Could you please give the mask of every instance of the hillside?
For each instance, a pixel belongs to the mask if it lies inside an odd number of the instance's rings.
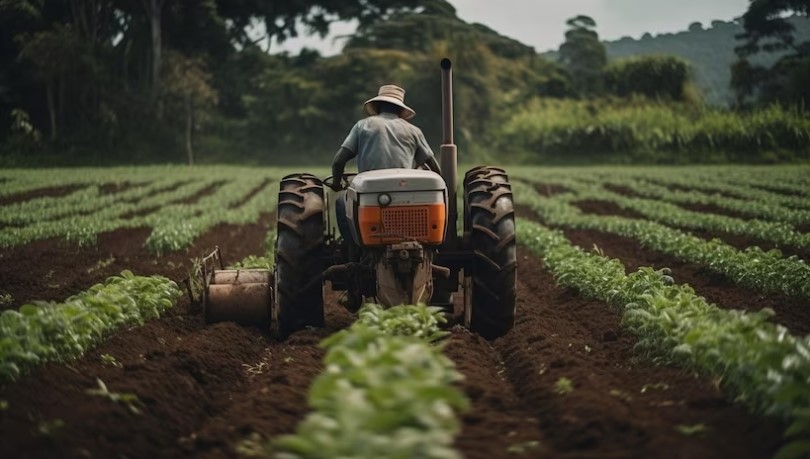
[[[734,36],[744,32],[741,24],[734,22],[712,21],[711,25],[705,28],[699,23],[692,24],[687,31],[676,33],[667,33],[654,36],[648,33],[638,39],[627,37],[617,40],[604,42],[609,59],[614,59],[641,55],[668,54],[680,56],[693,64],[696,83],[703,93],[707,103],[714,105],[728,105],[733,99],[733,94],[729,87],[731,74],[730,67],[737,58],[733,50],[739,43]],[[810,19],[795,17],[792,21],[796,29],[796,42],[810,40]],[[761,54],[751,59],[755,64],[770,65],[777,60],[779,54]],[[556,52],[543,55],[552,59],[556,58]]]

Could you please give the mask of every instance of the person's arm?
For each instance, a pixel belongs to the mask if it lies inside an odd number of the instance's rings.
[[[336,191],[340,190],[340,186],[346,163],[355,157],[357,154],[347,148],[342,146],[335,155],[332,166],[332,174],[333,178],[332,189]]]
[[[432,171],[436,173],[441,174],[441,170],[439,165],[436,159],[432,154],[424,164]]]
[[[340,186],[346,163],[357,156],[359,144],[358,122],[353,126],[334,158],[332,166],[332,174],[333,178],[332,189],[336,191],[340,190]]]
[[[441,169],[423,133],[419,130],[417,134],[416,150],[414,159],[416,167],[427,166],[432,171],[441,175]]]

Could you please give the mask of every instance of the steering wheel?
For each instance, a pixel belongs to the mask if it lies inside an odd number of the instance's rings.
[[[347,189],[352,179],[356,174],[350,173],[349,174],[345,174],[341,177],[341,181],[339,190],[343,190]],[[322,181],[323,184],[331,189],[335,189],[333,187],[334,180],[334,176],[329,176]]]

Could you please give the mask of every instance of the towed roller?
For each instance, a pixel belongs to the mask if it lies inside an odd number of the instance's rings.
[[[271,313],[273,301],[273,286],[274,278],[271,270],[261,269],[224,269],[218,246],[211,254],[203,259],[201,270],[203,281],[203,296],[202,301],[205,319],[206,323],[230,321],[243,325],[258,326],[268,329],[271,323]],[[219,262],[220,269],[213,268],[214,262]]]

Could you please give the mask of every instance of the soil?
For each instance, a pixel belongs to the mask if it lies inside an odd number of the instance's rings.
[[[643,246],[634,239],[600,231],[560,228],[572,243],[586,250],[591,250],[596,245],[607,257],[619,259],[625,266],[627,272],[634,272],[641,267],[668,268],[672,270],[672,276],[677,283],[690,285],[696,293],[722,308],[756,311],[766,307],[772,308],[777,314],[773,319],[776,323],[786,326],[792,333],[800,335],[810,333],[810,301],[779,294],[765,294],[735,284],[724,276],[710,271],[707,267],[683,261]],[[606,206],[597,212],[603,214],[618,215],[632,218],[625,210]],[[518,206],[518,217],[537,220],[537,215],[530,209],[523,206]],[[738,239],[737,243],[743,246],[744,240]]]
[[[810,263],[810,249],[774,243],[774,242],[721,231],[689,228],[674,226],[705,240],[718,239],[740,250],[750,247],[757,246],[766,251],[778,248],[785,256],[795,256]],[[590,200],[574,201],[572,205],[576,206],[585,213],[601,215],[613,215],[636,219],[647,219],[643,215],[630,209],[624,209],[611,201]],[[711,206],[691,208],[687,210],[717,214]],[[798,227],[797,232],[803,232]],[[742,218],[738,216],[734,218]]]
[[[272,221],[273,214],[267,213],[262,215],[257,223],[240,226],[221,224],[198,238],[193,245],[185,250],[157,256],[144,248],[144,244],[152,230],[148,228],[121,229],[99,235],[97,246],[83,248],[56,238],[37,241],[27,245],[0,251],[0,294],[10,294],[14,301],[0,309],[15,308],[31,300],[60,301],[126,269],[138,275],[163,275],[179,282],[187,277],[191,259],[207,255],[219,244],[226,264],[236,262],[251,254],[261,254],[268,228]]]
[[[521,247],[519,256],[517,320],[513,331],[490,343],[456,325],[444,349],[466,378],[459,385],[472,400],[472,409],[462,415],[463,428],[455,443],[465,457],[614,458],[657,457],[663,458],[770,457],[780,445],[784,426],[771,419],[752,415],[724,399],[715,382],[678,368],[654,365],[634,354],[635,337],[621,330],[619,313],[599,301],[586,300],[558,286],[536,257]],[[253,432],[268,438],[292,432],[308,411],[306,399],[309,384],[322,368],[319,340],[349,325],[354,317],[337,305],[338,294],[329,292],[326,298],[326,329],[306,329],[282,341],[263,330],[226,323],[207,325],[185,297],[166,317],[119,332],[84,357],[68,364],[47,364],[18,381],[0,387],[0,399],[9,403],[0,413],[0,457],[199,457],[208,458],[239,457],[233,448]],[[273,218],[266,214],[258,224],[241,227],[221,225],[200,238],[188,252],[153,257],[142,249],[148,230],[127,230],[103,235],[97,248],[79,250],[49,240],[15,250],[18,269],[2,268],[4,286],[47,276],[45,269],[63,272],[72,267],[73,278],[52,297],[57,299],[84,289],[111,273],[128,267],[140,274],[185,275],[190,259],[219,243],[228,261],[263,252],[262,243]],[[620,257],[630,268],[658,263],[654,255],[629,241],[585,232],[567,232],[582,247],[597,245],[610,255]],[[132,407],[86,392],[97,387],[97,377],[113,392],[137,395]],[[720,295],[737,295],[762,306],[750,293],[719,279],[711,280]],[[21,296],[44,296],[41,284],[19,289]],[[672,267],[677,282],[691,282],[683,277],[693,267]],[[572,391],[560,394],[561,377],[570,380]],[[102,269],[88,269],[111,256],[115,261]],[[703,425],[697,434],[685,434],[678,430]],[[103,354],[114,357],[119,366],[102,363]],[[459,321],[461,294],[457,294],[455,322]],[[807,317],[790,319],[807,326]],[[27,275],[7,277],[14,271]]]
[[[44,197],[56,197],[65,196],[88,186],[86,185],[70,185],[66,186],[39,188],[33,190],[6,196],[0,196],[0,207]]]
[[[531,184],[538,193],[544,196],[548,197],[564,193],[569,191],[569,189],[565,187],[560,185],[543,183],[538,183],[532,182]]]

